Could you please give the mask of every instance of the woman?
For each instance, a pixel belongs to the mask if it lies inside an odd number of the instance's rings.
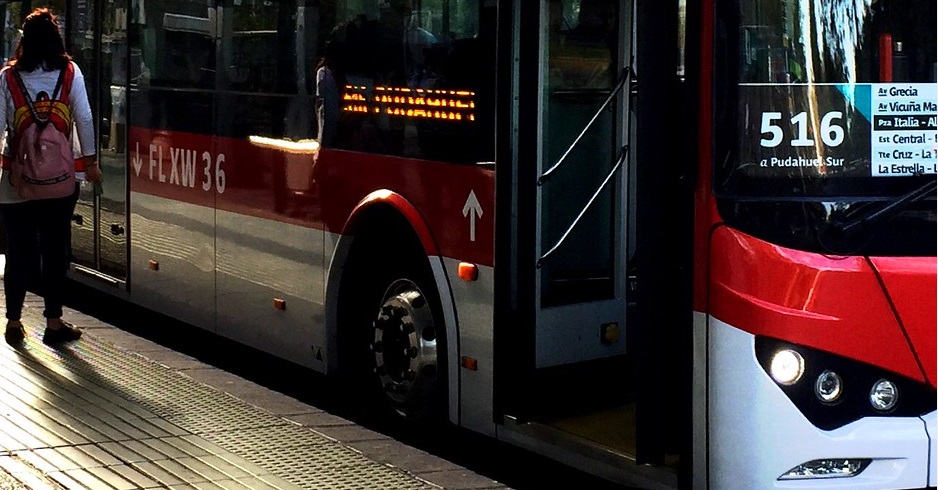
[[[76,340],[81,337],[81,330],[61,318],[70,242],[70,221],[77,199],[78,186],[73,195],[60,198],[23,200],[10,182],[11,142],[17,139],[13,136],[5,139],[0,180],[0,206],[7,234],[8,246],[4,280],[7,322],[4,339],[12,346],[21,343],[25,336],[21,315],[27,288],[38,283],[43,294],[46,323],[43,342],[49,345]],[[63,83],[61,87],[71,86],[55,99],[64,101],[67,95],[69,112],[63,120],[68,124],[74,124],[83,157],[76,176],[97,183],[103,178],[96,161],[92,115],[81,71],[67,53],[53,13],[47,8],[38,8],[26,17],[14,56],[0,74],[0,120],[5,121],[8,132],[13,133],[15,112],[14,93],[19,96],[22,90],[9,69],[18,72],[29,98],[34,101],[55,96],[62,71],[71,69],[71,83]]]

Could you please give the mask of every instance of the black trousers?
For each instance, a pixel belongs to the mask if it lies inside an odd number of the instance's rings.
[[[0,204],[6,232],[7,248],[4,281],[6,308],[6,319],[11,320],[20,320],[27,289],[37,290],[44,298],[44,318],[60,318],[62,314],[70,247],[71,218],[77,201],[77,185],[75,194],[64,198],[36,200],[12,204]]]

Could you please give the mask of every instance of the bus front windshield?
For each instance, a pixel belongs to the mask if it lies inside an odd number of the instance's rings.
[[[936,80],[936,2],[932,0],[739,0],[721,13],[727,34],[726,53],[737,58],[728,60],[719,75],[725,82],[728,110],[717,112],[717,148],[714,187],[723,217],[731,224],[784,245],[821,252],[896,255],[933,255],[935,251],[935,180],[938,157],[938,86]],[[910,246],[879,238],[885,233],[899,233],[923,242]]]

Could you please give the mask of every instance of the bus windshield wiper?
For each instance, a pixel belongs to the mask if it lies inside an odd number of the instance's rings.
[[[861,209],[856,212],[860,216],[849,216],[850,212],[844,219],[833,225],[833,230],[842,236],[846,235],[870,225],[875,225],[900,213],[910,205],[934,193],[938,185],[938,180],[930,180],[930,181],[906,194],[899,197],[882,206],[869,211]]]

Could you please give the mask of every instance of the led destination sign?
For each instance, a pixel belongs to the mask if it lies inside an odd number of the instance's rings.
[[[474,91],[449,90],[413,89],[409,88],[378,86],[369,94],[369,88],[364,86],[347,85],[344,92],[342,110],[348,112],[381,114],[397,117],[459,121],[475,121],[475,112]]]
[[[805,178],[814,175],[818,177],[884,177],[935,174],[938,161],[938,85],[925,83],[878,83],[874,84],[740,84],[738,167],[745,175],[757,178],[771,177]]]

